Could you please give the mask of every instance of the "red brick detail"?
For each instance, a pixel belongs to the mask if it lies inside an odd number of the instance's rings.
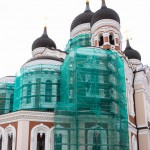
[[[116,38],[116,44],[119,44],[119,40],[120,39]]]
[[[103,45],[103,49],[110,49],[111,48],[110,45]]]
[[[119,46],[115,46],[115,50],[120,50],[120,47]]]
[[[110,42],[109,41],[108,37],[104,37],[104,43],[106,42]]]
[[[129,116],[129,120],[132,124],[136,125],[135,117],[134,119],[130,114]]]

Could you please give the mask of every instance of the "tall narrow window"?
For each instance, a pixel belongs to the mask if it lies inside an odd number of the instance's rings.
[[[61,80],[56,81],[58,82],[57,85],[57,102],[61,101],[60,100],[60,83],[59,85],[60,81]]]
[[[0,150],[2,150],[2,135],[0,135]]]
[[[62,150],[62,134],[57,134],[55,135],[56,143],[55,149],[58,150]]]
[[[114,45],[114,38],[112,34],[110,34],[109,37],[109,41],[111,45]]]
[[[0,100],[1,98],[0,105],[0,114],[4,114],[5,110],[6,96],[6,92],[3,90],[1,90],[0,93]]]
[[[104,40],[102,34],[99,39],[99,46],[102,46],[104,44]]]
[[[13,110],[13,104],[14,98],[14,94],[11,94],[10,97],[10,112],[14,111]]]
[[[38,108],[39,107],[40,95],[40,90],[41,84],[41,80],[42,79],[38,78],[36,80],[36,90],[35,95],[36,93],[35,100],[35,107]]]
[[[51,80],[47,80],[46,82],[45,93],[45,101],[47,102],[51,102],[52,96],[52,81]]]
[[[39,132],[37,135],[37,150],[45,150],[45,134],[42,134],[42,136]]]
[[[11,134],[12,135],[8,135],[8,143],[7,147],[9,147],[6,149],[11,150],[12,150],[12,145],[13,139],[13,135]]]
[[[100,132],[94,131],[93,136],[93,145],[92,150],[100,150],[100,143],[101,145],[100,140],[101,142],[100,136]]]
[[[31,103],[31,96],[32,86],[31,82],[28,82],[27,89],[27,104],[30,103]]]

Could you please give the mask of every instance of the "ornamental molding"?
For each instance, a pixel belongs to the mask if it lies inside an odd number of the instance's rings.
[[[138,148],[137,143],[137,139],[134,134],[132,137],[132,148],[133,150],[137,150],[137,146]]]
[[[92,27],[91,29],[92,33],[96,33],[94,32],[99,28],[106,26],[110,26],[115,27],[119,32],[120,30],[120,25],[117,21],[110,19],[104,19],[97,21]]]
[[[6,146],[4,146],[6,150],[7,148],[6,149],[8,141],[8,136],[10,136],[11,137],[12,135],[12,150],[15,150],[16,144],[16,131],[15,127],[9,124],[5,129],[4,135],[5,137],[5,144],[4,145]]]
[[[132,126],[129,124],[129,131],[135,134],[136,136],[137,134],[137,129]]]
[[[41,122],[41,124],[37,125],[36,126],[32,128],[31,133],[31,135],[30,144],[31,142],[30,146],[30,150],[37,150],[37,138],[38,132],[42,138],[43,133],[44,135],[45,133],[45,150],[50,150],[50,136],[49,127],[45,125],[44,126]]]
[[[85,23],[80,25],[79,25],[72,30],[70,34],[71,38],[73,38],[78,35],[82,33],[82,35],[84,30],[84,33],[89,33],[87,34],[91,33],[91,30],[90,23]]]
[[[104,27],[98,28],[95,30],[96,31],[92,33],[92,37],[95,36],[103,34],[104,38],[105,37],[109,36],[110,33],[114,33],[115,36],[117,34],[120,39],[121,39],[122,36],[121,35],[120,31],[117,30],[113,27],[106,26]]]
[[[59,58],[61,58],[65,59],[66,55],[66,53],[62,51],[56,50],[58,49],[54,50],[56,49],[52,50],[45,47],[40,47],[35,49],[32,51],[32,53],[33,57],[40,56],[51,56]]]
[[[150,135],[150,130],[148,129],[141,129],[143,130],[139,130],[139,135]]]
[[[12,150],[15,150],[16,140],[16,128],[13,126],[9,124],[4,130],[4,128],[0,126],[0,136],[2,139],[2,143],[1,147],[2,145],[1,149],[3,150],[7,150],[8,141],[8,137],[11,137],[12,135]]]
[[[137,125],[138,128],[148,127],[148,124],[146,123],[144,124]]]
[[[44,112],[28,111],[19,111],[17,112],[10,113],[8,114],[0,115],[0,124],[5,124],[13,122],[22,121],[34,121],[49,122],[54,122],[54,113],[52,112]]]
[[[43,59],[39,59],[37,60],[31,61],[26,63],[26,64],[23,65],[21,69],[25,67],[31,66],[44,64],[47,65],[62,65],[62,62],[57,61],[53,60]]]
[[[11,76],[13,77],[8,77],[10,76],[6,77],[0,78],[0,82],[3,83],[14,83],[15,79],[15,77]]]
[[[129,59],[130,62],[135,65],[142,65],[141,61],[137,59]]]
[[[129,121],[129,125],[135,128],[136,128],[136,125]]]

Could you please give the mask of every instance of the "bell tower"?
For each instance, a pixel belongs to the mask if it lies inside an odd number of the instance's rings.
[[[102,0],[102,5],[100,9],[93,15],[91,22],[91,30],[92,36],[91,40],[92,46],[99,47],[103,49],[121,50],[121,40],[122,38],[120,30],[120,20],[119,16],[114,10],[107,7],[105,1],[106,0]]]

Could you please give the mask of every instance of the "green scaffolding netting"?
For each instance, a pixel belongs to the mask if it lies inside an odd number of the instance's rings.
[[[86,47],[91,46],[91,34],[82,34],[80,35],[79,35],[72,39],[70,39],[66,47],[65,51],[68,52],[72,52],[70,51],[74,50],[74,48],[82,47]]]
[[[124,65],[123,61],[117,53],[109,50],[102,50],[98,48],[94,48],[74,48],[67,57],[61,69],[61,101],[56,104],[55,114],[54,145],[54,149],[57,150],[129,150],[128,141],[128,119],[127,112],[126,89],[125,80]]]
[[[8,113],[13,111],[13,105],[14,91],[14,83],[0,83],[0,114],[3,114]]]
[[[59,101],[60,97],[60,65],[48,65],[40,64],[42,65],[29,66],[22,68],[20,72],[17,75],[15,81],[14,103],[13,107],[13,111],[22,110],[34,110],[49,111],[53,111],[55,106],[56,101]]]

